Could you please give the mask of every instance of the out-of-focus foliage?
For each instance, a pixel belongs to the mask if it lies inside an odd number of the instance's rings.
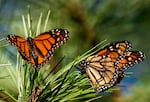
[[[125,86],[122,91],[116,92],[113,93],[112,98],[115,102],[145,102],[149,102],[150,86],[149,84],[150,70],[148,66],[150,65],[149,61],[150,55],[150,44],[149,46],[150,33],[149,29],[150,25],[150,12],[149,14],[150,6],[150,0],[67,0],[69,1],[63,0],[39,0],[41,1],[33,0],[0,0],[0,10],[1,14],[0,18],[0,32],[1,30],[0,38],[5,37],[7,34],[14,33],[18,35],[23,35],[24,31],[21,16],[27,14],[27,5],[30,5],[31,11],[33,18],[33,28],[35,28],[39,17],[41,12],[46,13],[50,8],[51,12],[50,17],[50,22],[48,25],[47,30],[54,28],[58,28],[60,27],[69,30],[70,34],[70,38],[67,44],[66,44],[61,48],[56,51],[55,58],[52,62],[57,62],[56,60],[63,56],[67,56],[63,63],[64,65],[73,60],[77,56],[82,54],[89,49],[98,43],[106,39],[107,39],[107,42],[112,42],[114,41],[127,40],[133,43],[133,49],[139,50],[143,51],[146,55],[146,60],[140,64],[139,64],[134,67],[130,68],[134,74],[129,77],[124,79],[121,85]],[[14,61],[15,62],[16,50],[11,47],[11,49],[7,47],[7,48],[0,49],[1,51],[0,56],[6,56],[4,61],[4,57],[1,57],[0,60],[1,63],[5,63],[5,60]],[[111,98],[102,98],[102,101],[110,102]],[[128,88],[129,92],[123,91]],[[133,84],[127,84],[131,82]],[[2,69],[4,72],[6,71]]]

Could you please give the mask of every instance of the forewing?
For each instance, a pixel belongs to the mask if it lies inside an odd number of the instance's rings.
[[[119,68],[119,70],[123,70],[123,71],[132,66],[141,62],[145,59],[145,54],[143,52],[139,51],[128,51],[126,54],[126,56],[120,60],[115,63],[117,65],[115,66]]]
[[[8,35],[7,37],[7,41],[12,45],[16,47],[17,47],[17,48],[19,52],[23,58],[24,59],[28,61],[29,63],[34,64],[34,63],[32,59],[30,48],[28,44],[27,40],[26,40],[23,38],[19,36],[15,35]]]
[[[38,65],[39,67],[43,65],[48,61],[50,60],[51,56],[53,56],[54,50],[66,42],[69,37],[69,32],[67,30],[61,29],[54,29],[52,30],[51,30],[48,32],[43,33],[34,38],[33,42],[36,56],[38,57]]]
[[[116,59],[120,59],[125,56],[125,53],[131,49],[132,45],[130,42],[126,41],[121,41],[119,42],[115,42],[108,45],[99,51],[94,54],[97,55],[110,55],[108,56],[112,57]]]

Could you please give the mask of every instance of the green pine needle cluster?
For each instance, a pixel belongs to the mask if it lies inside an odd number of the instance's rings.
[[[105,41],[101,43],[100,43],[90,50],[88,51],[84,54],[83,55],[76,58],[71,62],[61,68],[56,72],[51,74],[52,70],[46,70],[51,67],[50,65],[46,65],[38,70],[34,69],[33,67],[21,58],[19,54],[17,56],[17,62],[15,66],[11,65],[11,66],[6,65],[8,68],[9,76],[13,81],[18,90],[17,90],[16,94],[11,93],[5,89],[1,89],[0,91],[7,96],[8,99],[15,102],[29,102],[35,100],[33,101],[40,102],[63,102],[70,101],[68,102],[83,100],[93,100],[101,97],[93,90],[85,75],[81,74],[81,72],[75,68],[78,67],[79,62],[94,52],[90,53],[99,46],[103,44]],[[29,36],[34,37],[41,32],[42,25],[41,22],[45,22],[44,26],[42,30],[43,31],[47,30],[46,29],[50,13],[50,11],[48,11],[45,21],[43,21],[43,15],[42,13],[40,14],[37,26],[37,30],[35,31],[33,30],[32,17],[30,11],[27,15],[27,18],[26,16],[22,16],[23,23],[24,27],[25,36],[27,37]],[[61,62],[62,62],[64,58],[62,58],[53,68],[58,67]]]

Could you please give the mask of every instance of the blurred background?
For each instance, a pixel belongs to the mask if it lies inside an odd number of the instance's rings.
[[[16,34],[24,37],[24,30],[22,20],[22,15],[27,15],[28,11],[27,5],[30,5],[30,9],[32,16],[33,29],[35,28],[41,12],[46,15],[49,9],[51,12],[50,17],[47,29],[47,31],[54,28],[62,28],[67,29],[70,33],[70,38],[66,44],[61,48],[57,50],[55,55],[59,58],[62,56],[66,56],[65,61],[66,65],[68,63],[78,56],[83,54],[83,53],[102,41],[107,39],[107,43],[118,41],[127,40],[131,42],[133,46],[132,50],[139,50],[144,52],[146,56],[146,60],[143,62],[132,67],[127,70],[127,73],[132,71],[132,74],[127,74],[128,77],[124,78],[122,82],[119,85],[122,90],[115,91],[110,95],[103,96],[100,100],[103,102],[119,102],[150,102],[150,80],[149,82],[150,75],[150,71],[149,67],[150,63],[150,46],[149,42],[150,38],[150,0],[38,0],[40,1],[34,0],[0,0],[0,39],[4,38],[9,34]],[[0,48],[0,63],[3,64],[8,63],[8,61],[15,63],[16,57],[17,52],[15,48],[9,46],[7,47]],[[9,80],[7,81],[3,79],[4,76],[8,77],[8,73],[5,73],[5,68],[0,66],[0,88],[6,88],[13,93],[15,93],[17,89],[13,84],[7,84],[12,82]],[[0,42],[0,46],[8,43],[5,40],[4,42]],[[0,94],[0,97],[3,97],[3,94]]]

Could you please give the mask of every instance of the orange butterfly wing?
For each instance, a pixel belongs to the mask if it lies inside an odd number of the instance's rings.
[[[130,67],[143,61],[145,57],[144,53],[140,51],[128,51],[125,56],[116,63],[116,66],[120,69],[118,70],[123,70],[123,71]]]
[[[115,64],[116,66],[119,70],[118,78],[115,84],[116,84],[120,83],[123,78],[124,78],[125,72],[124,71],[128,68],[143,61],[145,58],[145,54],[143,52],[139,51],[128,51],[125,56],[116,63]]]
[[[35,39],[30,38],[30,37],[26,40],[23,38],[19,36],[15,35],[8,35],[7,38],[8,42],[12,45],[16,46],[19,52],[23,58],[24,59],[28,62],[32,64],[35,68],[38,68],[45,64],[46,62],[50,60],[51,56],[53,56],[53,53],[56,48],[63,44],[67,40],[69,36],[69,32],[67,30],[59,29],[54,29],[47,32],[43,33],[34,38]]]
[[[118,42],[112,43],[102,49],[93,55],[89,57],[82,61],[81,61],[80,65],[82,68],[83,71],[84,69],[86,73],[88,78],[89,78],[91,83],[93,87],[97,92],[101,92],[115,85],[117,81],[119,76],[118,77],[119,72],[115,65],[115,64],[122,56],[126,52],[131,48],[131,43],[130,43],[127,41],[121,41],[123,42]]]
[[[34,63],[33,59],[32,59],[30,47],[28,43],[28,41],[21,37],[16,35],[8,35],[7,38],[8,42],[12,45],[17,47],[18,50],[21,55],[25,60],[30,61],[30,63]]]
[[[118,61],[120,62],[115,63],[116,66],[119,70],[119,75],[118,73],[119,76],[117,80],[116,84],[120,83],[120,81],[124,78],[125,72],[124,71],[128,68],[143,61],[145,58],[145,54],[143,52],[139,51],[128,51],[124,57],[120,60]]]
[[[53,56],[53,54],[54,50],[67,41],[67,40],[69,36],[69,32],[67,30],[59,29],[56,29],[52,30],[48,32],[43,33],[33,39],[34,46],[35,50],[35,54],[37,55],[38,65],[40,66],[44,64],[45,63],[50,60],[51,56]]]
[[[101,50],[94,54],[99,55],[109,55],[111,57],[116,58],[114,59],[121,58],[125,53],[126,52],[131,49],[132,46],[130,42],[126,41],[123,41],[119,42],[115,42],[108,45]]]

